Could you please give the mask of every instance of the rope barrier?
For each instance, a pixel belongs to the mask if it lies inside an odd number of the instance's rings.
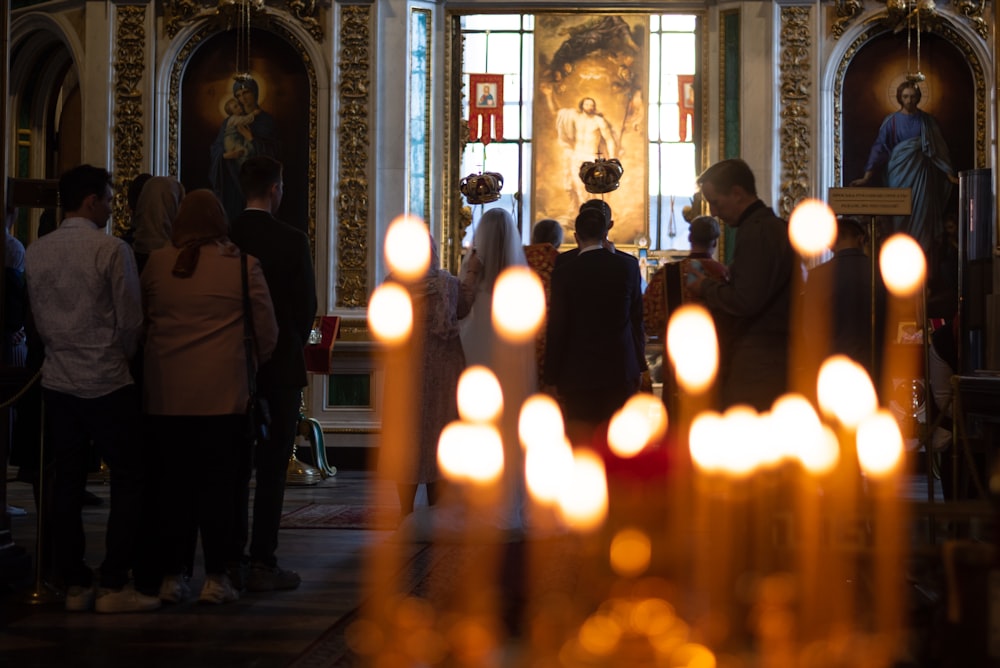
[[[22,388],[10,398],[0,403],[0,410],[9,407],[19,399],[37,382],[41,375],[41,370],[39,369],[23,388]]]

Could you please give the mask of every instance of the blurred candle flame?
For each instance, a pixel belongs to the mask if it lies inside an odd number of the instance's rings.
[[[789,237],[793,246],[802,257],[817,257],[832,246],[836,238],[837,229],[835,215],[827,204],[817,199],[805,199],[794,208],[789,220]]]
[[[722,471],[723,463],[723,449],[722,444],[725,437],[723,416],[715,411],[705,411],[698,414],[692,422],[689,433],[689,447],[693,463],[705,473],[717,473]]]
[[[429,230],[420,218],[410,215],[402,215],[393,220],[386,233],[384,249],[385,257],[390,270],[402,280],[406,281],[418,279],[425,274],[429,266],[431,253]]]
[[[671,317],[667,329],[667,348],[670,360],[674,367],[678,382],[685,391],[694,394],[702,393],[709,388],[713,382],[718,368],[719,354],[717,338],[713,318],[701,305],[684,305],[675,311]]]
[[[558,500],[560,516],[568,526],[582,532],[592,531],[600,527],[606,518],[608,507],[608,492],[604,464],[599,455],[586,448],[580,448],[573,452],[573,461],[567,482],[560,490]]]
[[[499,381],[490,369],[481,365],[474,365],[464,370],[460,377],[457,390],[458,411],[462,419],[471,422],[490,422],[496,419],[503,409],[503,396]]]
[[[535,394],[528,398],[521,407],[518,426],[520,441],[523,447],[527,450],[545,445],[559,442],[564,436],[565,429],[561,411],[557,403],[551,396],[544,394]]]
[[[817,395],[820,408],[825,415],[836,418],[843,425],[852,429],[857,427],[861,421],[876,411],[878,407],[878,399],[872,381],[866,370],[855,361],[843,355],[836,355],[829,358],[822,364],[817,379]]]
[[[635,577],[645,572],[650,564],[652,549],[651,541],[648,535],[639,529],[631,528],[625,528],[614,535],[610,547],[610,563],[613,570],[622,577]]]
[[[659,442],[667,431],[667,414],[661,400],[649,393],[637,393],[630,398],[621,409],[613,415],[608,428],[608,441],[610,449],[617,455],[624,458],[634,457],[649,444]]]
[[[926,259],[920,246],[911,236],[901,233],[896,233],[883,243],[879,259],[882,277],[887,288],[894,296],[904,297],[915,294],[921,288],[926,272]]]
[[[386,344],[397,344],[407,340],[412,331],[413,323],[413,309],[409,294],[404,287],[395,283],[384,283],[373,292],[369,302],[368,313],[368,323],[371,330],[376,339]]]
[[[494,328],[504,339],[513,343],[521,343],[533,340],[545,316],[546,306],[544,291],[540,278],[528,267],[516,266],[505,269],[498,277],[493,291],[492,314]]]
[[[504,467],[504,458],[501,438],[497,429],[491,425],[454,421],[446,426],[439,437],[437,457],[441,471],[449,479],[460,482],[465,481],[481,484],[490,484],[499,479]]]
[[[525,454],[525,475],[528,492],[534,500],[544,505],[553,505],[558,501],[561,490],[567,483],[569,475],[574,465],[572,447],[566,438],[563,436],[553,442],[533,444]]]
[[[903,457],[903,441],[899,426],[894,416],[887,409],[881,409],[860,422],[857,433],[857,449],[860,466],[864,472],[876,478],[888,477],[899,468]]]
[[[803,447],[812,447],[821,437],[822,425],[811,403],[802,395],[790,393],[781,396],[773,404],[768,425],[770,432],[770,439],[774,441],[781,454],[781,458],[787,460],[800,460]]]

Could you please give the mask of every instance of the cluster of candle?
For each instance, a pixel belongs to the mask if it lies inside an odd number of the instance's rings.
[[[840,355],[825,360],[815,381],[815,404],[802,394],[785,394],[765,413],[740,405],[721,413],[706,409],[719,366],[719,348],[712,318],[701,306],[687,305],[674,312],[667,329],[667,351],[681,391],[679,412],[670,425],[661,399],[637,393],[608,423],[607,444],[613,455],[626,460],[652,448],[666,447],[669,425],[672,444],[689,454],[691,466],[679,475],[707,481],[750,481],[763,472],[796,470],[813,482],[804,486],[803,526],[816,519],[815,513],[834,510],[818,486],[842,473],[875,481],[895,481],[901,473],[904,449],[899,427],[891,412],[879,408],[876,390],[864,367]],[[548,395],[518,393],[525,384],[515,358],[531,354],[535,334],[544,319],[544,296],[538,278],[526,268],[511,268],[499,276],[494,289],[492,308],[498,343],[496,373],[484,367],[471,367],[462,375],[458,392],[459,420],[442,430],[438,450],[439,469],[452,481],[471,490],[493,487],[506,475],[522,476],[533,505],[553,511],[564,527],[591,537],[608,526],[609,485],[602,456],[587,447],[568,442],[558,404]],[[670,665],[715,666],[715,656],[706,646],[689,641],[694,632],[663,598],[611,598],[592,612],[585,612],[564,650],[609,661],[632,635],[670,646]],[[414,309],[405,287],[388,283],[378,288],[370,300],[369,321],[373,333],[388,349],[409,345]],[[884,280],[894,298],[906,299],[921,289],[926,266],[918,244],[899,234],[883,243],[880,260]],[[664,538],[633,527],[622,527],[607,538],[606,563],[619,578],[635,580],[649,571],[652,552],[664,545]],[[386,240],[387,261],[395,275],[414,280],[426,270],[427,231],[421,220],[406,217],[393,223]],[[793,214],[789,223],[790,239],[803,260],[815,258],[831,245],[837,228],[832,214],[822,202],[806,201]],[[671,531],[702,531],[699,521],[718,517],[719,487],[694,486],[686,500],[695,516],[674,524]],[[890,510],[877,513],[886,522],[876,529],[875,546],[895,541],[875,572],[887,574],[903,552],[893,531],[898,524],[898,498],[873,494]],[[804,604],[822,588],[815,564],[805,564],[800,582]],[[892,618],[875,625],[889,637],[901,625],[899,605],[881,605],[881,615]],[[850,513],[860,504],[849,484],[829,493],[830,499],[848,499],[843,506]],[[805,553],[818,561],[818,530],[808,529]],[[849,605],[818,619],[832,627],[844,623]],[[382,448],[394,447],[388,440],[402,435],[384,432]],[[398,405],[412,399],[403,395],[386,404]],[[691,550],[718,548],[695,541]],[[845,566],[835,574],[850,577],[853,571]],[[707,582],[706,577],[692,577],[695,587]],[[718,637],[702,629],[702,639]],[[782,569],[762,572],[770,578]],[[388,386],[387,394],[405,390]],[[706,532],[718,539],[718,528]]]

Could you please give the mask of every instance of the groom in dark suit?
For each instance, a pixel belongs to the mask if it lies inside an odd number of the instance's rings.
[[[641,350],[636,350],[635,330],[642,330],[642,300],[637,263],[608,250],[603,245],[606,232],[606,222],[603,213],[593,210],[583,210],[576,219],[576,238],[579,249],[577,256],[556,266],[553,272],[544,369],[544,384],[555,387],[567,421],[594,426],[610,418],[639,387]]]
[[[268,156],[256,156],[245,161],[240,170],[241,187],[246,197],[246,210],[231,223],[230,238],[244,252],[259,259],[268,284],[279,328],[278,341],[271,359],[257,370],[257,392],[269,402],[272,420],[269,440],[257,439],[254,455],[256,477],[249,573],[244,584],[248,591],[294,590],[300,583],[300,576],[293,571],[281,569],[277,564],[276,553],[288,462],[290,458],[298,424],[301,392],[307,381],[304,350],[318,306],[310,246],[306,234],[274,217],[283,196],[283,164]],[[241,490],[242,521],[237,529],[240,556],[247,538],[247,511],[249,486]],[[245,480],[249,483],[249,465],[248,461]]]

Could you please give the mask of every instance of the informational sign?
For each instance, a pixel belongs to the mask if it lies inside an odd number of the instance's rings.
[[[851,187],[829,188],[828,193],[828,204],[836,215],[910,215],[912,208],[912,194],[910,188]]]

